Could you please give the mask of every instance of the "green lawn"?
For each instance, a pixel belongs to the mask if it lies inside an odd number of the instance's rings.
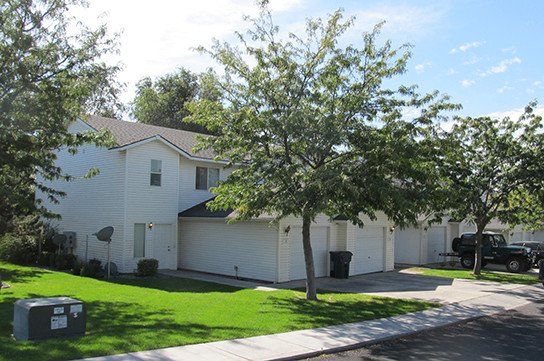
[[[528,275],[482,270],[480,276],[476,276],[472,274],[472,270],[453,270],[443,269],[425,268],[416,267],[405,270],[415,272],[424,275],[460,279],[467,279],[483,281],[506,283],[522,284],[526,284],[528,285],[542,283],[536,275]]]
[[[3,281],[13,287],[0,291],[0,360],[66,360],[176,346],[284,332],[380,318],[413,312],[439,306],[434,304],[404,300],[349,294],[319,293],[320,302],[306,302],[302,292],[289,290],[269,292],[249,290],[192,280],[172,278],[118,279],[111,282],[74,276],[68,274],[12,265],[0,262],[0,270]],[[42,341],[15,341],[11,334],[13,330],[13,304],[17,299],[65,296],[83,300],[87,305],[87,331],[85,337]]]

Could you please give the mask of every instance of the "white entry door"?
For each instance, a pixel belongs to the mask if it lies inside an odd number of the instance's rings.
[[[172,224],[158,224],[153,227],[153,257],[158,260],[159,264],[159,269],[175,269],[174,264],[175,264],[174,259],[175,251],[173,248],[174,243],[172,233]]]

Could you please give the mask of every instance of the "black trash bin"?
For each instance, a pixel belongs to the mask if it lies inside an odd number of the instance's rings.
[[[349,276],[349,267],[351,259],[353,254],[348,251],[331,251],[330,253],[331,265],[330,276],[339,279],[347,279]]]

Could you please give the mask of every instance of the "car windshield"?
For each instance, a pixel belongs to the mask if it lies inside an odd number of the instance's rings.
[[[493,239],[492,240],[493,246],[498,247],[506,247],[507,245],[507,243],[503,235],[497,234],[489,236]]]

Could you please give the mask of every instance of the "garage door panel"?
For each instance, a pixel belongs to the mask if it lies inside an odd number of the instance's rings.
[[[360,274],[384,271],[384,227],[371,227],[367,226],[362,229],[358,229],[355,244],[355,254],[353,258],[355,274]]]
[[[327,266],[329,254],[328,249],[328,227],[312,227],[310,231],[310,237],[314,262],[315,273],[316,277],[323,277],[327,276]],[[290,245],[291,249],[290,266],[290,280],[305,279],[306,277],[305,261],[302,240],[302,227],[293,227],[290,233],[290,237],[291,241]]]
[[[277,259],[277,244],[278,236],[277,231],[262,223],[247,223],[227,224],[219,222],[181,222],[180,226],[179,257],[179,267],[184,269],[235,276],[237,267],[239,277],[270,281],[276,281]]]

